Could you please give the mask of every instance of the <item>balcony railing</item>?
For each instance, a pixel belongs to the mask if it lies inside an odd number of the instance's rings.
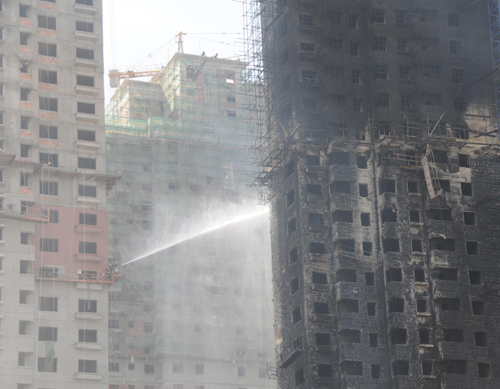
[[[24,206],[12,204],[4,204],[0,209],[0,217],[33,221],[36,222],[42,222],[44,223],[49,222],[49,211],[46,209],[31,207]]]
[[[99,273],[95,271],[86,271],[80,270],[67,272],[61,271],[57,268],[40,268],[35,270],[36,279],[44,280],[62,281],[84,283],[91,283],[112,284],[118,276],[113,270],[106,271],[102,273]]]

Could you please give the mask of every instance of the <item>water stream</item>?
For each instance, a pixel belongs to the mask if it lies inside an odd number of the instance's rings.
[[[231,219],[227,221],[218,223],[217,225],[210,227],[200,231],[196,231],[173,241],[165,244],[157,248],[151,250],[127,262],[122,265],[123,266],[133,263],[170,248],[190,240],[204,235],[228,226],[233,224],[238,223],[261,216],[268,213],[269,211],[267,208],[266,210],[238,216]]]

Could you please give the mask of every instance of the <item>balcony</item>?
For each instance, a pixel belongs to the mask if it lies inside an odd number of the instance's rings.
[[[451,251],[433,249],[435,250],[430,250],[431,267],[457,267],[458,263],[457,259],[455,256],[455,252]]]
[[[74,378],[77,380],[97,381],[98,381],[102,380],[102,376],[101,374],[89,373],[75,373]]]
[[[97,321],[102,320],[103,316],[102,314],[87,312],[77,312],[76,311],[75,316],[76,319],[87,320]]]
[[[101,233],[103,229],[102,227],[90,225],[82,225],[78,224],[80,225],[75,225],[75,231],[80,233],[91,234],[101,234]]]
[[[47,267],[43,268],[35,269],[35,278],[38,280],[45,280],[69,282],[84,283],[112,284],[119,275],[113,271],[109,271],[99,274],[94,271],[86,271],[80,270],[68,272],[62,271],[58,268],[52,268]]]
[[[359,299],[360,294],[357,282],[339,281],[335,284],[336,296],[337,301],[344,299]]]
[[[97,7],[90,6],[79,4],[74,4],[73,8],[75,12],[80,13],[92,14],[96,14],[98,11]]]
[[[81,342],[76,342],[75,344],[75,348],[79,349],[90,350],[102,350],[102,344],[97,343]]]
[[[5,204],[3,208],[0,211],[0,218],[5,218],[9,219],[29,221],[34,222],[45,223],[49,222],[49,211],[40,208],[28,207],[24,207],[19,205],[11,204]]]
[[[285,348],[281,345],[277,346],[277,358],[279,367],[283,369],[289,367],[292,363],[296,361],[299,356],[303,353],[302,339],[298,338],[294,343],[292,347]]]
[[[333,241],[336,241],[340,239],[349,239],[355,236],[355,230],[354,226],[352,222],[334,222],[332,228],[332,237]]]
[[[75,260],[77,261],[92,262],[97,263],[102,261],[104,256],[96,254],[81,253],[77,253],[76,255],[75,253]]]

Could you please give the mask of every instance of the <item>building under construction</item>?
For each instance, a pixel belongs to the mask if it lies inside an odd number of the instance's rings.
[[[278,388],[495,388],[500,386],[499,327],[496,318],[500,306],[499,229],[500,157],[498,153],[498,125],[494,83],[497,71],[498,13],[496,2],[431,2],[379,1],[337,2],[325,0],[246,0],[245,5],[245,43],[253,81],[264,80],[264,89],[248,94],[264,104],[249,126],[253,136],[253,151],[261,170],[255,175],[263,201],[271,203],[271,234],[277,350]]]
[[[247,65],[243,62],[178,53],[148,82],[126,79],[114,93],[106,113],[107,165],[109,172],[118,172],[123,177],[109,197],[110,226],[109,239],[110,257],[121,264],[148,253],[142,260],[123,266],[123,278],[110,289],[109,353],[110,389],[166,389],[264,388],[275,387],[276,381],[267,380],[266,364],[274,360],[272,325],[271,274],[267,216],[252,219],[196,237],[168,249],[161,249],[165,244],[214,226],[231,216],[247,212],[249,199],[256,196],[248,187],[250,177],[246,152],[248,118],[256,112],[247,105],[240,75]]]

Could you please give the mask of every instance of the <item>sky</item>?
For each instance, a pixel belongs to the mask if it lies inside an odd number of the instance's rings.
[[[177,34],[181,31],[187,34],[184,38],[184,53],[201,54],[204,50],[208,57],[217,54],[222,58],[242,57],[243,47],[243,29],[242,6],[241,1],[226,0],[103,0],[104,52],[104,64],[105,74],[111,69],[115,68],[122,71],[132,69],[139,71],[159,68],[167,63],[169,58],[177,51]],[[114,91],[109,87],[109,78],[105,76],[105,85],[106,103]]]

